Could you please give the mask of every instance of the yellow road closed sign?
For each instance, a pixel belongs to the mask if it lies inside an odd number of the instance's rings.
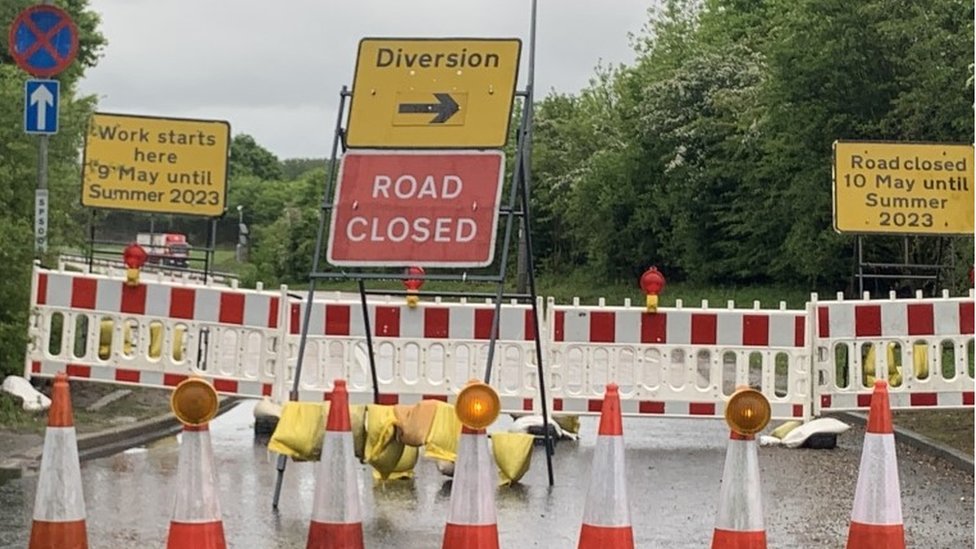
[[[345,145],[352,148],[501,148],[507,140],[518,72],[521,44],[519,39],[416,39],[366,38],[360,42]]]
[[[834,179],[833,183],[834,227],[840,233],[974,234],[974,150],[972,145],[844,141],[835,141],[834,146]]]
[[[224,121],[182,119],[100,113],[91,116],[85,139],[82,179],[82,205],[88,207],[212,217],[221,216],[225,210],[227,169],[231,127]]]

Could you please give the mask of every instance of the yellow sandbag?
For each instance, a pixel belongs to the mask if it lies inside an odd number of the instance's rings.
[[[439,401],[433,400],[426,400],[414,405],[400,405],[394,406],[394,411],[397,421],[399,440],[406,445],[417,447],[424,445],[434,419]]]
[[[365,461],[366,431],[366,405],[350,405],[350,425],[353,436],[354,452],[356,457],[361,461]]]
[[[437,401],[433,419],[425,440],[425,457],[452,462],[456,461],[457,446],[461,431],[462,425],[455,412],[453,405]]]
[[[867,388],[873,386],[876,379],[876,357],[875,350],[876,346],[872,345],[868,350],[863,362],[864,383]],[[897,387],[901,385],[902,379],[900,368],[895,361],[894,344],[889,344],[887,350],[888,374],[888,386]]]
[[[371,404],[367,406],[365,461],[371,465],[379,474],[381,478],[388,478],[396,469],[399,464],[405,448],[404,444],[396,439],[396,417],[392,406]]]
[[[499,469],[500,485],[510,485],[520,480],[528,470],[530,466],[534,436],[524,433],[518,433],[496,432],[491,435],[491,444],[495,460]]]
[[[268,443],[268,450],[299,460],[309,460],[318,459],[321,450],[325,421],[328,411],[328,403],[300,402],[287,402],[283,406],[281,416],[274,432]]]
[[[574,434],[579,434],[580,422],[578,415],[554,415],[552,419],[563,431]]]
[[[109,319],[104,319],[100,322],[99,349],[98,355],[100,359],[105,360],[110,358],[114,326],[114,322]],[[132,341],[131,330],[128,324],[125,324],[123,334],[124,339],[123,346],[123,353],[126,355],[132,355]]]
[[[403,445],[402,453],[400,459],[391,472],[384,477],[379,471],[374,468],[373,473],[374,480],[392,480],[411,479],[414,475],[413,470],[417,462],[419,454],[419,449],[413,446]]]
[[[916,379],[924,379],[928,378],[929,372],[927,353],[927,345],[924,343],[917,343],[913,345],[913,360],[914,374]]]
[[[776,428],[771,432],[771,436],[782,440],[787,434],[803,424],[799,421],[787,421],[782,424]]]

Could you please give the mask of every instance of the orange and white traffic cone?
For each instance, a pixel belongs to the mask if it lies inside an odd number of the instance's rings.
[[[897,465],[895,443],[887,384],[885,380],[876,380],[872,397],[855,495],[847,545],[847,549],[905,549],[905,539],[900,494],[900,485]]]
[[[754,435],[744,435],[731,431],[724,468],[719,500],[718,516],[712,539],[712,549],[765,549],[767,545],[762,510],[757,443]]]
[[[607,385],[603,402],[591,476],[578,545],[579,549],[603,549],[634,548],[634,540],[627,497],[621,411],[618,386],[612,383]]]
[[[68,378],[65,373],[58,373],[55,377],[41,462],[33,515],[33,521],[28,549],[87,549],[86,511],[83,495],[76,433],[73,423],[73,415]]]
[[[335,380],[317,475],[312,517],[306,549],[363,549],[364,545],[357,469],[355,463],[355,452],[349,412],[347,387],[345,380]]]
[[[495,464],[489,449],[485,430],[463,426],[458,446],[457,461],[455,466],[451,492],[451,506],[444,534],[442,549],[498,549],[499,545],[495,499],[495,485],[493,479]]]
[[[214,463],[208,423],[197,425],[184,424],[178,465],[176,498],[167,543],[167,549],[224,549],[226,545],[224,531],[216,488]]]

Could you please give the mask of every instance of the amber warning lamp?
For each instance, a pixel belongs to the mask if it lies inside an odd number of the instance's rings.
[[[147,260],[148,255],[144,248],[136,243],[131,243],[123,251],[123,261],[126,266],[126,285],[131,286],[135,286],[139,285],[139,276],[140,270]]]
[[[197,426],[205,424],[215,417],[219,401],[216,391],[211,384],[200,378],[188,378],[177,385],[171,396],[171,407],[176,418],[184,424],[191,426]]]
[[[753,435],[759,432],[767,426],[771,418],[771,407],[767,398],[759,391],[743,387],[735,391],[726,404],[725,413],[725,418],[731,430],[740,435]]]
[[[500,400],[496,391],[490,386],[480,381],[474,380],[466,385],[458,395],[455,405],[455,411],[461,423],[470,428],[478,430],[483,429],[492,424],[497,418],[500,412]]]

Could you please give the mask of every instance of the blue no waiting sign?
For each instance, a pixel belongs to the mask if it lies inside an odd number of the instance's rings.
[[[49,5],[35,5],[20,12],[11,25],[9,32],[9,50],[17,65],[30,74],[37,77],[51,77],[61,72],[71,64],[77,55],[78,43],[78,30],[70,16],[62,9]]]

